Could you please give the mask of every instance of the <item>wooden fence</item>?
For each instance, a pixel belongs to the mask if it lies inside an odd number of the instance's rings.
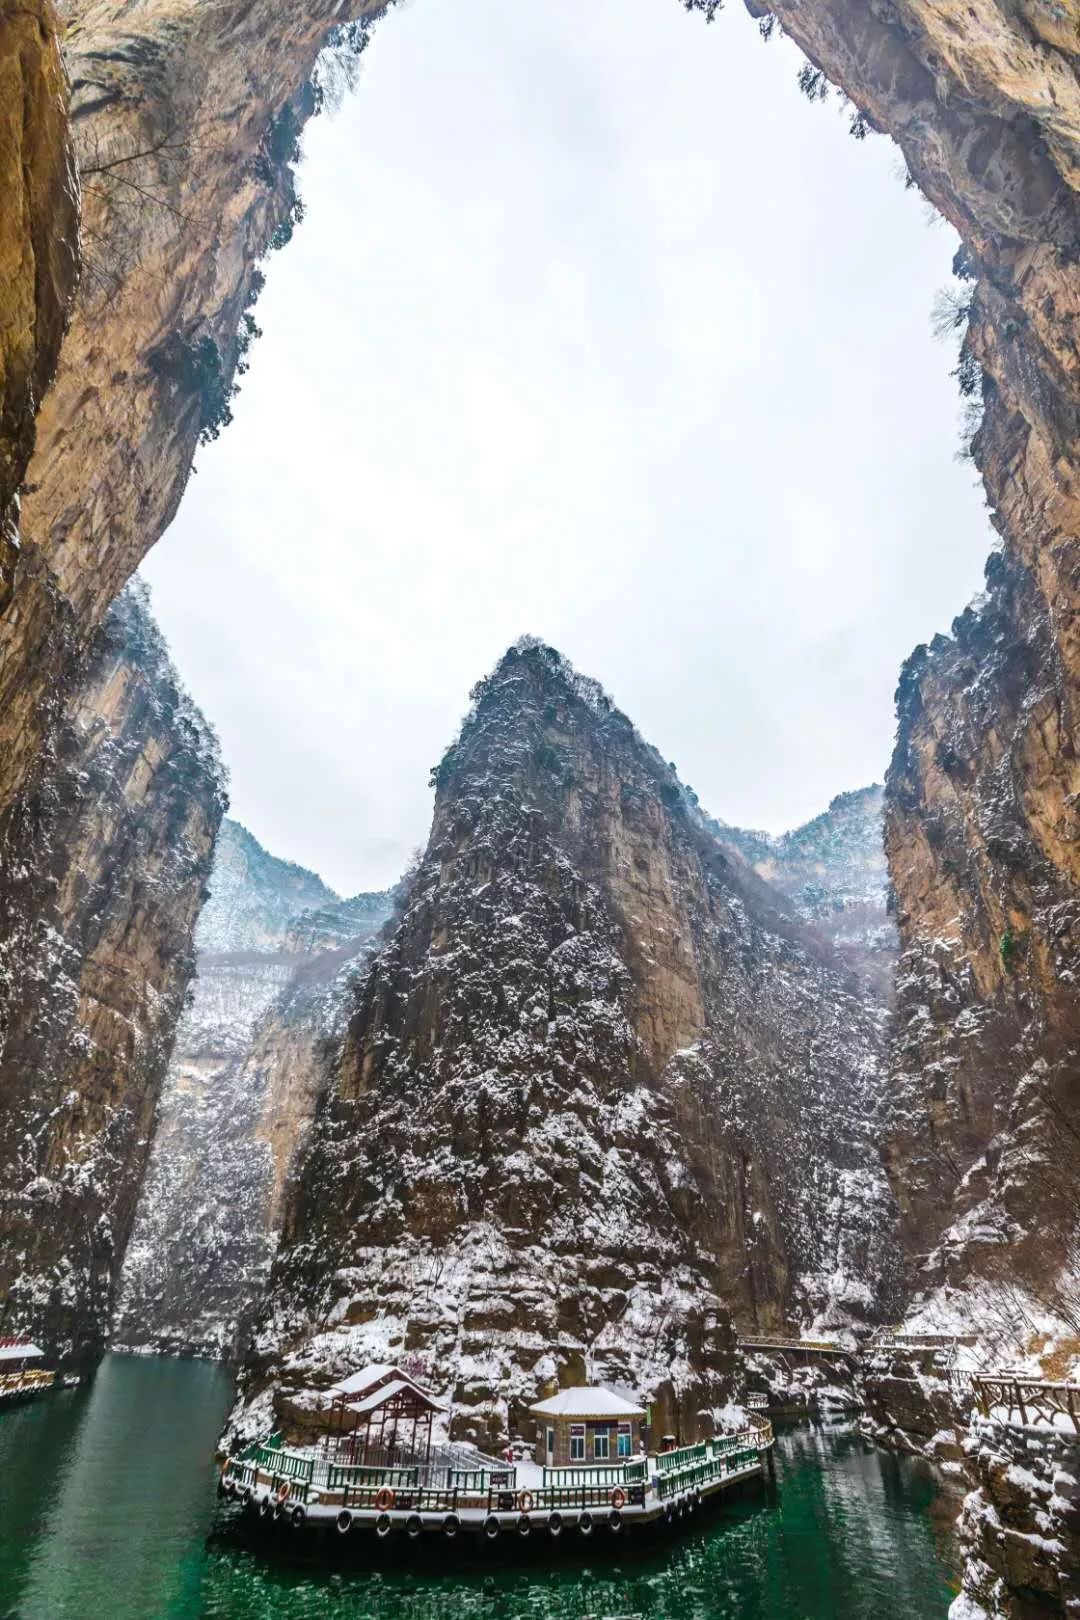
[[[997,1409],[1004,1409],[1008,1421],[1013,1421],[1013,1414],[1017,1413],[1024,1427],[1041,1421],[1055,1428],[1058,1415],[1068,1416],[1075,1432],[1080,1433],[1080,1385],[1076,1384],[1005,1375],[973,1374],[971,1382],[976,1404],[983,1415],[990,1418]]]

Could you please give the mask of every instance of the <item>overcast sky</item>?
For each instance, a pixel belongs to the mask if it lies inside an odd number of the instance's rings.
[[[959,464],[955,355],[929,332],[934,293],[948,282],[955,237],[900,180],[898,152],[881,136],[856,143],[836,102],[810,106],[795,86],[800,56],[786,40],[766,43],[737,3],[709,27],[671,0],[417,1],[379,25],[353,98],[311,125],[299,179],[308,214],[287,250],[272,255],[256,316],[262,328],[230,429],[201,453],[177,521],[143,568],[180,671],[223,740],[235,814],[274,852],[314,867],[342,893],[391,883],[429,827],[428,771],[454,733],[472,685],[524,631],[545,637],[604,685],[716,815],[778,831],[814,815],[837,792],[882,777],[892,743],[895,677],[906,653],[948,624],[977,588],[992,537],[971,466]]]

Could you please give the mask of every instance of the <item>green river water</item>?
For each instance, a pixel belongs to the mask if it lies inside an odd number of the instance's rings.
[[[200,1362],[109,1356],[88,1388],[55,1393],[0,1413],[0,1620],[338,1620],[645,1620],[883,1620],[944,1620],[955,1585],[946,1526],[957,1505],[944,1499],[925,1465],[875,1450],[846,1427],[792,1426],[778,1439],[776,1488],[727,1505],[647,1550],[562,1539],[557,1561],[494,1567],[478,1547],[475,1563],[443,1568],[355,1559],[327,1566],[314,1556],[314,1537],[283,1536],[280,1552],[250,1545],[231,1508],[218,1508],[212,1452],[232,1398],[228,1373]]]

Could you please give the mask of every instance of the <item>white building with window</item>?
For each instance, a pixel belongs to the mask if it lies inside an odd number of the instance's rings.
[[[528,1409],[539,1420],[535,1456],[540,1466],[555,1467],[603,1465],[630,1459],[638,1454],[642,1423],[646,1416],[644,1408],[603,1387],[583,1386],[563,1390]]]

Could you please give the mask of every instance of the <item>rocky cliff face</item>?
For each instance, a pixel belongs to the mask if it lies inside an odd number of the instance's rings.
[[[0,194],[5,199],[0,229],[0,613],[6,606],[14,587],[19,551],[19,492],[34,443],[35,414],[53,377],[77,271],[77,186],[69,132],[67,83],[61,63],[55,13],[46,0],[29,0],[0,14]]]
[[[23,477],[37,409],[37,445],[26,477],[18,567],[8,537],[2,562],[13,611],[0,615],[1,808],[18,792],[53,722],[50,694],[63,685],[108,604],[174,515],[198,443],[226,422],[234,372],[253,333],[244,316],[262,284],[257,261],[288,238],[299,212],[292,174],[299,130],[320,99],[310,77],[318,52],[334,29],[343,50],[360,48],[363,30],[346,31],[349,18],[381,7],[278,0],[209,8],[195,0],[162,6],[158,0],[70,0],[64,8],[64,60],[71,87],[70,125],[63,116],[67,95],[45,4],[35,0],[0,35],[13,128],[0,131],[0,160],[23,214],[5,212],[0,319],[5,367],[3,439],[12,459],[0,468],[0,504]],[[73,146],[81,178],[82,277],[72,301],[75,184],[68,158]],[[70,324],[51,388],[42,396],[53,369],[64,316]]]
[[[962,1592],[952,1612],[956,1620],[1067,1620],[1080,1609],[1080,1441],[1073,1431],[1007,1424],[975,1415],[966,1441],[967,1467],[975,1485],[964,1501],[959,1523],[960,1544],[964,1555]]]
[[[887,842],[902,945],[894,1119],[888,1151],[916,1285],[921,1288],[986,1275],[1056,1302],[1076,1296],[1075,1188],[1065,1146],[1080,1135],[1076,1008],[1078,867],[1076,827],[1080,564],[1077,452],[1080,285],[1080,14],[1074,0],[978,0],[962,9],[916,0],[869,6],[852,0],[778,1],[771,10],[809,55],[902,149],[912,176],[964,237],[959,266],[971,283],[971,318],[958,378],[983,415],[972,445],[1005,554],[988,568],[986,601],[907,665],[900,689],[900,735],[887,786]],[[1036,1224],[1048,1233],[1044,1247],[1031,1240]]]
[[[717,838],[737,849],[759,874],[788,898],[799,916],[832,943],[882,1005],[890,1005],[897,950],[896,928],[887,907],[889,882],[884,847],[883,790],[878,784],[834,797],[826,811],[802,826],[778,836],[712,823]]]
[[[60,720],[60,694],[72,691],[77,681],[77,659],[56,596],[32,549],[23,547],[20,537],[20,496],[34,444],[36,414],[55,371],[77,276],[79,198],[68,116],[68,86],[60,58],[56,15],[48,0],[31,0],[0,12],[0,328],[0,812],[35,765],[44,732]]]
[[[899,741],[889,777],[889,840],[904,948],[898,978],[898,1022],[887,1154],[913,1251],[924,1259],[917,1282],[939,1294],[963,1284],[978,1315],[980,1300],[1018,1287],[1076,1332],[1080,1302],[1080,1251],[1076,1223],[1080,1200],[1080,999],[1077,994],[1080,934],[1074,806],[1067,792],[1075,771],[1069,722],[1074,683],[1063,665],[1050,616],[1028,570],[1008,555],[991,564],[987,597],[955,622],[953,635],[915,653],[901,677]]]
[[[0,616],[0,804],[12,804],[59,714],[55,701],[106,604],[175,510],[197,441],[223,421],[262,252],[287,235],[296,213],[291,171],[296,132],[317,101],[309,75],[330,29],[375,8],[263,0],[241,7],[79,0],[67,9],[74,138],[84,181],[85,272],[55,384],[44,401],[23,511],[23,542],[15,570],[9,523],[3,563],[10,608]],[[996,938],[1022,939],[1033,955],[1074,951],[1078,522],[1076,489],[1078,261],[1078,35],[1076,0],[974,0],[963,9],[923,0],[778,0],[766,13],[756,0],[751,9],[779,21],[821,70],[844,88],[869,122],[897,139],[914,179],[961,232],[973,306],[961,383],[986,410],[974,447],[1009,562],[991,581],[992,615],[1020,654],[1037,628],[1056,673],[1007,725],[972,739],[971,784],[949,786],[965,829],[962,849],[946,858],[981,863],[984,889],[1013,920]],[[30,412],[51,365],[70,278],[72,192],[59,107],[63,96],[46,12],[23,7],[2,38],[6,74],[28,113],[0,144],[23,209],[4,218],[14,294],[4,293],[4,501],[25,460]],[[920,827],[938,787],[928,762],[932,721],[913,721],[891,784],[914,770],[926,778],[890,797],[890,847],[910,979],[934,982],[936,938],[919,920],[920,896],[947,893],[950,879]],[[996,759],[1010,778],[1014,820],[1056,893],[1052,938],[1014,863],[980,833],[983,787]],[[1069,1064],[1074,1032],[1061,995],[1042,984],[1033,1017],[1054,1032],[1045,1050],[1020,1052],[998,1091],[1023,1097],[1035,1063],[1059,1075]],[[952,1200],[936,1189],[912,1204],[908,1247],[919,1256],[955,1223]],[[992,1148],[980,1102],[974,1122],[933,1149],[959,1180]],[[963,703],[965,658],[938,650],[924,687],[944,706]],[[995,975],[992,957],[964,942],[978,1013]],[[932,1062],[936,1042],[918,1035],[920,999],[901,1008],[904,1050],[916,1039]],[[1049,1099],[1075,1129],[1075,1096],[1052,1078]],[[927,1128],[899,1126],[894,1163]],[[941,1101],[936,1091],[913,1103],[929,1120]],[[911,1113],[901,1062],[900,1114]]]
[[[157,1099],[193,964],[191,941],[224,802],[223,778],[214,738],[179,687],[141,593],[130,589],[109,613],[49,748],[23,796],[0,825],[0,1312],[5,1332],[25,1328],[54,1352],[77,1359],[100,1351],[148,1150]]]
[[[280,1415],[296,1420],[299,1387],[352,1361],[419,1352],[440,1381],[451,1380],[460,1420],[498,1431],[545,1385],[601,1375],[648,1392],[665,1423],[689,1429],[723,1400],[731,1364],[730,1316],[761,1326],[875,1310],[888,1263],[890,1205],[866,1128],[876,1093],[881,1028],[834,954],[800,924],[783,898],[706,832],[674,775],[593,682],[578,678],[552,649],[524,642],[476,689],[474,710],[439,767],[432,836],[394,932],[363,976],[302,1181],[294,1193],[250,1389],[272,1379]]]
[[[344,997],[345,969],[390,914],[390,894],[370,894],[341,902],[314,873],[269,855],[244,827],[226,819],[216,849],[208,899],[197,925],[197,980],[180,1025],[159,1111],[159,1122],[124,1268],[114,1327],[116,1340],[127,1346],[229,1358],[236,1354],[268,1272],[276,1241],[286,1177],[314,1112],[318,1083],[315,1053]]]

